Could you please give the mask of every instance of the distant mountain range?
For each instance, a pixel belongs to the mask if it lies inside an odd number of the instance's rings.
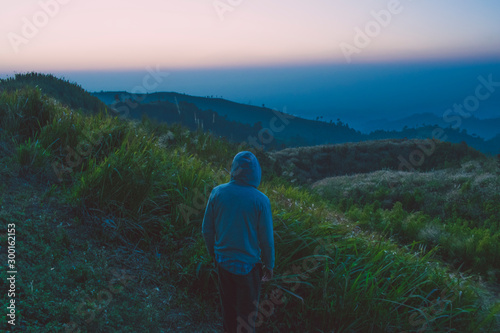
[[[500,117],[491,119],[479,119],[473,116],[468,118],[464,118],[457,114],[455,115],[449,115],[448,122],[446,120],[443,116],[440,117],[432,113],[419,113],[395,120],[380,119],[380,120],[371,121],[361,128],[363,132],[368,133],[376,130],[397,131],[403,130],[406,127],[413,128],[430,125],[436,125],[443,128],[453,126],[457,126],[466,131],[473,136],[479,136],[485,139],[489,139],[493,138],[500,133]]]
[[[474,118],[463,119],[461,126],[455,129],[450,127],[455,123],[448,123],[433,114],[416,115],[396,121],[380,121],[370,123],[372,131],[363,133],[338,120],[328,122],[294,117],[283,112],[267,108],[237,103],[220,98],[192,96],[173,92],[163,92],[140,95],[135,95],[122,91],[98,92],[92,93],[111,108],[125,110],[130,117],[140,119],[145,115],[156,120],[177,123],[192,128],[202,128],[237,141],[253,141],[255,145],[277,148],[307,146],[386,139],[422,139],[431,138],[436,127],[442,128],[446,141],[458,143],[463,142],[477,149],[490,154],[500,154],[499,119],[489,120],[481,120]]]

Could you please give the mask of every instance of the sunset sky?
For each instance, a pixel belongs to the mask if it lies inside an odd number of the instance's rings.
[[[385,16],[384,26],[371,26],[374,37],[369,45],[353,56],[351,60],[360,62],[403,59],[491,58],[500,56],[500,1],[492,0],[471,1],[463,0],[391,0],[377,1],[321,0],[308,1],[298,0],[277,1],[251,0],[144,0],[140,1],[108,0],[33,0],[13,1],[1,0],[0,71],[112,69],[139,69],[149,65],[159,65],[170,68],[217,67],[276,64],[342,62],[346,61],[340,45],[345,42],[353,46],[357,28],[364,30],[370,21],[376,22],[373,13],[390,12],[392,17]]]
[[[349,71],[342,79],[363,73],[357,65],[383,63],[467,63],[500,63],[500,0],[380,0],[364,1],[342,0],[144,0],[140,1],[114,0],[26,0],[20,1],[0,0],[0,78],[27,71],[48,72],[63,75],[90,90],[128,90],[140,83],[148,68],[161,68],[172,76],[156,89],[203,95],[219,95],[242,102],[270,103],[279,108],[300,101],[294,100],[294,94],[305,89],[289,83],[301,80],[312,91],[312,82],[322,82],[319,88],[326,97],[339,82],[330,82],[327,76],[340,68]],[[492,73],[489,69],[485,72],[473,71],[461,79],[470,80],[460,93],[475,88],[477,76]],[[239,73],[230,80],[241,83],[238,91],[228,88],[230,73]],[[303,68],[294,77],[287,68]],[[335,66],[336,70],[318,70],[318,66]],[[273,82],[273,88],[262,88],[263,82]],[[359,77],[360,81],[367,82],[374,79],[370,74],[368,78]],[[325,98],[323,108],[332,107]],[[457,80],[457,76],[449,76],[450,83]],[[310,75],[308,65],[317,76]],[[314,101],[322,101],[316,93]],[[327,80],[331,86],[322,86]]]

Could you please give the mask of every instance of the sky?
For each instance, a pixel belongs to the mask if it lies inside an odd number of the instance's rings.
[[[218,95],[244,103],[264,104],[277,108],[287,108],[297,114],[325,114],[332,117],[368,113],[395,117],[394,110],[385,114],[385,103],[375,103],[377,99],[388,99],[384,91],[401,88],[408,76],[421,83],[435,81],[454,92],[433,108],[441,108],[474,88],[479,75],[496,74],[500,60],[500,0],[386,0],[359,1],[345,0],[251,0],[26,0],[20,1],[0,0],[0,78],[26,71],[34,71],[61,75],[92,91],[107,90],[130,90],[144,84],[145,77],[156,71],[157,84],[148,84],[148,91],[175,91],[202,95]],[[412,68],[422,68],[425,75],[417,78]],[[371,94],[366,98],[358,98],[363,89]],[[458,79],[468,82],[453,88]],[[490,115],[495,112],[493,107],[484,113]],[[371,101],[372,105],[360,103],[363,99]],[[423,99],[414,95],[410,101]],[[416,89],[424,90],[426,86],[419,85]]]

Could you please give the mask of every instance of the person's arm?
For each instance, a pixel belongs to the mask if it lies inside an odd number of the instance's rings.
[[[275,261],[274,237],[273,232],[273,227],[272,214],[271,207],[269,199],[267,199],[260,214],[260,219],[258,225],[258,231],[259,243],[261,250],[261,254],[262,260],[264,264],[264,275],[261,281],[268,281],[272,278]]]
[[[206,247],[209,254],[213,258],[215,258],[214,248],[215,242],[215,219],[213,206],[214,202],[213,195],[213,191],[209,198],[206,209],[202,225],[202,232],[205,242]]]

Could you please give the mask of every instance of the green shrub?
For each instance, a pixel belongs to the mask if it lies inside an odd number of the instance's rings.
[[[120,148],[108,155],[102,162],[98,163],[93,159],[89,162],[88,170],[81,175],[80,181],[74,190],[74,198],[83,201],[87,207],[94,207],[117,213],[122,212],[134,214],[141,214],[144,204],[150,194],[159,165],[160,160],[157,155],[157,151],[154,147],[154,139],[150,137],[139,137],[130,132]]]
[[[428,221],[429,217],[424,214],[411,214],[403,221],[402,226],[402,230],[404,234],[408,239],[417,240],[420,232],[424,227]]]
[[[17,160],[20,165],[35,169],[44,166],[49,160],[50,156],[50,152],[45,149],[43,149],[39,141],[32,141],[30,137],[26,142],[21,144],[17,147],[16,154]]]
[[[407,212],[403,210],[403,206],[401,202],[396,202],[391,210],[387,213],[387,218],[394,233],[395,232],[399,232],[402,228],[403,221],[407,218],[408,214]]]
[[[54,103],[47,97],[41,93],[40,89],[34,88],[26,88],[13,92],[3,92],[0,96],[0,127],[7,131],[20,141],[35,137],[45,125],[52,121],[55,111]]]

